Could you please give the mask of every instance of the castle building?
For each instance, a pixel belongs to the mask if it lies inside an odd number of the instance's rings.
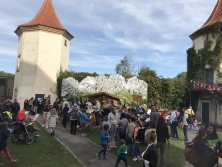
[[[219,57],[221,56],[219,52],[221,45],[217,40],[221,41],[222,29],[222,0],[218,0],[216,5],[213,11],[207,21],[196,31],[189,36],[193,42],[193,46],[197,54],[196,55],[197,61],[199,56],[199,61],[195,62],[188,60],[188,68],[193,62],[193,69],[188,70],[188,74],[191,73],[197,76],[197,74],[194,74],[196,72],[194,68],[200,68],[198,67],[203,66],[202,71],[203,76],[201,82],[203,82],[204,87],[199,89],[193,89],[191,92],[191,96],[196,93],[199,95],[196,115],[197,119],[203,123],[208,123],[210,122],[216,124],[214,125],[222,126],[222,105],[221,76],[218,74],[221,72],[222,62]],[[206,50],[206,41],[210,41],[210,48]],[[212,65],[215,60],[217,61],[216,64],[219,63],[218,68]],[[203,59],[207,60],[204,65],[199,62],[203,62]],[[198,78],[190,78],[196,80],[196,79],[198,83]],[[200,52],[202,48],[205,51]],[[212,57],[207,59],[210,55]],[[216,87],[217,91],[214,90]],[[212,54],[212,52],[217,54]]]
[[[26,23],[19,25],[15,31],[18,36],[18,44],[16,65],[14,86],[13,95],[13,99],[17,98],[21,105],[23,106],[24,100],[33,97],[50,97],[52,103],[56,98],[56,82],[57,74],[61,68],[63,71],[68,69],[69,58],[70,42],[73,37],[73,35],[66,30],[61,23],[56,14],[52,0],[45,0],[41,8],[36,15],[32,20]]]

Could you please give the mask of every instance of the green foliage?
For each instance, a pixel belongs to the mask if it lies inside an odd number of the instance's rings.
[[[219,77],[222,77],[222,75],[220,65],[222,61],[222,33],[217,37],[215,49],[214,47],[213,51],[212,48],[213,43],[210,39],[209,41],[208,34],[204,42],[204,47],[196,52],[196,51],[194,48],[194,47],[188,49],[187,52],[187,77],[188,81],[192,79],[194,79],[200,82],[204,82],[205,76],[205,67],[208,63],[213,70],[217,71]]]
[[[0,71],[0,76],[14,76],[14,74],[9,73],[2,71]]]
[[[147,100],[144,101],[144,102],[139,103],[142,104],[146,103],[148,107],[149,106],[153,104],[154,104],[160,109],[165,108],[172,109],[173,106],[181,107],[188,106],[186,102],[189,97],[187,86],[188,85],[184,77],[172,78],[174,79],[168,78],[162,78],[154,77],[150,75],[146,77],[142,76],[138,76],[138,78],[144,80],[147,84],[148,82],[148,90],[147,94],[148,94]],[[61,100],[61,94],[62,80],[65,78],[72,77],[79,81],[80,82],[85,78],[88,76],[92,76],[94,77],[99,75],[95,73],[91,74],[92,73],[78,73],[71,71],[72,72],[66,71],[62,71],[62,70],[58,73],[57,82],[57,90],[58,96]],[[133,101],[133,97],[126,92],[115,92],[114,94],[120,96],[124,98],[124,96],[127,101]],[[74,99],[79,99],[79,96],[67,95],[67,98],[71,100]],[[126,79],[133,76],[128,75],[124,77],[126,78]],[[138,105],[134,102],[135,104],[132,105]]]
[[[175,78],[177,78],[186,79],[187,77],[187,72],[181,72],[183,73],[179,73]]]
[[[132,75],[134,70],[134,66],[132,62],[132,59],[130,55],[126,55],[120,62],[121,63],[117,64],[115,70],[117,75],[118,74],[124,76],[130,75],[130,76]]]
[[[40,136],[40,140],[38,142],[34,142],[30,145],[26,145],[24,141],[19,141],[15,143],[13,143],[9,137],[7,140],[8,144],[7,146],[10,151],[10,154],[14,157],[12,158],[18,159],[18,162],[14,164],[10,164],[9,160],[7,159],[5,155],[1,154],[0,159],[0,163],[4,163],[3,167],[11,167],[9,166],[18,167],[71,167],[83,167],[83,165],[75,158],[73,156],[67,149],[65,146],[64,146],[58,141],[53,137],[50,136],[48,131],[44,128],[40,128],[42,129],[39,132]],[[39,128],[41,126],[38,122],[37,124]],[[55,132],[59,134],[59,131]]]
[[[144,77],[144,78],[148,76],[157,77],[157,74],[155,70],[153,70],[145,65],[143,65],[140,69],[139,73],[138,74],[139,76]]]
[[[173,106],[182,107],[187,106],[186,101],[186,96],[185,96],[188,89],[187,88],[187,83],[185,79],[183,78],[172,78],[174,79],[168,78],[160,78],[149,76],[144,81],[148,83],[148,106],[152,105],[153,104],[157,106],[157,108],[161,109],[164,108],[172,109]]]

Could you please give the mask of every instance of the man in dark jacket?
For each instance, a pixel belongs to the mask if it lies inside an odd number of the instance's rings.
[[[5,111],[11,111],[11,106],[12,104],[9,97],[7,97],[7,98],[2,104],[2,110]]]
[[[39,105],[39,101],[37,97],[36,97],[33,102],[34,109],[33,107],[33,109],[36,114],[37,112],[37,110]]]
[[[12,104],[12,118],[13,122],[16,122],[17,114],[20,110],[20,105],[17,100],[16,98]]]
[[[156,110],[155,106],[152,106],[151,109],[150,124],[150,128],[156,128],[156,125],[158,120],[160,116],[160,115]]]

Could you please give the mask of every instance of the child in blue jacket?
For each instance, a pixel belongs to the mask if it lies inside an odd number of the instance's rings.
[[[105,124],[103,130],[102,132],[101,130],[100,137],[100,141],[103,148],[100,152],[96,154],[96,155],[98,159],[101,159],[101,156],[100,156],[103,152],[103,156],[102,159],[107,160],[106,157],[106,152],[107,148],[106,146],[108,141],[109,135],[109,131],[108,133],[109,127],[109,125],[107,124]]]
[[[86,109],[85,111],[84,109],[81,115],[82,128],[82,132],[81,135],[85,136],[86,122],[92,119],[90,118],[92,117],[87,117],[86,113]]]

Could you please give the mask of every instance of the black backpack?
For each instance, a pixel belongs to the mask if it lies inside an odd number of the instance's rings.
[[[188,118],[186,120],[188,124],[193,124],[193,118],[191,117],[192,116],[188,114]]]

